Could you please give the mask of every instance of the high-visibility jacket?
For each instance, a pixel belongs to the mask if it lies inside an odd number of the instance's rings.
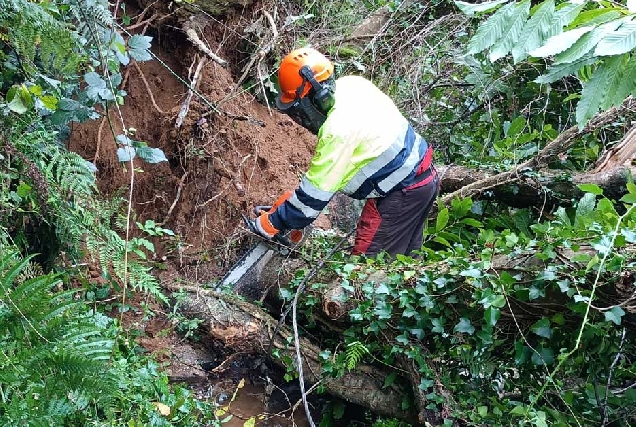
[[[310,224],[326,206],[335,193],[341,192],[357,199],[382,197],[392,191],[406,188],[418,182],[420,175],[431,168],[433,150],[422,137],[417,134],[390,98],[371,82],[360,76],[346,76],[336,80],[335,103],[318,133],[318,143],[308,171],[291,197],[270,216],[271,224],[278,229],[301,229]]]

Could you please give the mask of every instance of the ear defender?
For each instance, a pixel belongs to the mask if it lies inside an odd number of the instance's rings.
[[[299,70],[299,73],[304,80],[310,83],[315,93],[312,100],[325,114],[333,107],[335,102],[332,90],[329,86],[322,84],[316,80],[310,67],[306,65]],[[304,87],[304,83],[298,88],[297,95],[303,92]]]

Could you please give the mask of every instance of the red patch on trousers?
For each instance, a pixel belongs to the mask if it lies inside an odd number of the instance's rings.
[[[358,224],[354,247],[352,251],[353,255],[365,254],[371,244],[382,221],[382,219],[378,210],[375,199],[368,199],[363,208]]]

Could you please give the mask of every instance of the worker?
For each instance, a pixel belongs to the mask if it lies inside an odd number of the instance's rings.
[[[439,188],[437,173],[432,163],[433,149],[421,136],[417,134],[389,97],[368,80],[359,76],[346,76],[335,79],[333,63],[314,48],[301,48],[291,52],[282,60],[278,74],[280,92],[276,101],[277,107],[307,129],[318,136],[318,142],[308,170],[297,189],[281,205],[260,214],[252,226],[260,235],[271,239],[282,230],[301,229],[313,222],[336,193],[341,192],[355,199],[366,199],[357,227],[354,247],[351,254],[373,256],[383,251],[393,255],[408,254],[421,249],[424,222],[435,200]]]

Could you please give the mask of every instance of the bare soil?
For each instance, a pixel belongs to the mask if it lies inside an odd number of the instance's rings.
[[[127,66],[125,73],[125,104],[119,109],[111,108],[104,119],[74,126],[68,147],[96,165],[99,191],[106,197],[117,195],[127,198],[132,184],[132,201],[136,222],[150,219],[175,232],[175,238],[154,239],[156,273],[162,282],[171,285],[180,283],[204,285],[219,279],[254,241],[242,224],[241,213],[249,214],[253,206],[270,204],[286,190],[295,188],[309,164],[317,139],[286,116],[259,102],[249,93],[236,85],[236,74],[212,61],[206,60],[197,90],[189,105],[189,111],[180,129],[174,124],[189,91],[183,80],[190,82],[191,74],[204,55],[190,44],[181,31],[154,33],[152,52],[162,61],[154,60]],[[175,325],[167,319],[164,307],[155,306],[155,317],[149,319],[142,310],[131,310],[125,317],[126,327],[144,332],[140,344],[158,357],[174,380],[188,382],[202,398],[212,398],[220,401],[232,395],[242,377],[249,380],[232,405],[236,418],[229,426],[243,425],[241,419],[268,412],[285,411],[279,406],[288,398],[281,394],[276,405],[267,403],[266,378],[277,374],[263,361],[253,361],[248,355],[229,360],[230,370],[220,364],[237,355],[226,354],[213,343],[192,343],[175,334]],[[152,165],[135,158],[133,177],[130,164],[119,163],[115,136],[123,133],[127,128],[131,138],[162,149],[169,161]],[[226,43],[222,30],[208,26],[202,37],[220,57],[237,58],[236,46]],[[284,418],[269,417],[256,425],[287,425]],[[322,217],[316,225],[328,228],[329,221]],[[210,108],[213,104],[221,113]]]

